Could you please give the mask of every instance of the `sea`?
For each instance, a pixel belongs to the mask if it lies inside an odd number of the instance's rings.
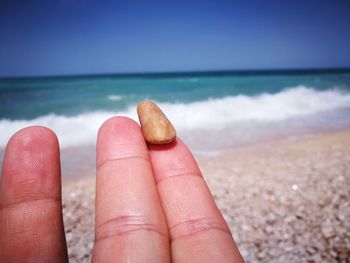
[[[272,139],[346,129],[350,128],[350,70],[340,70],[248,71],[203,72],[155,74],[93,75],[49,77],[17,78],[0,78],[0,148],[4,148],[12,134],[25,127],[32,125],[41,125],[51,128],[58,136],[61,149],[95,144],[98,129],[104,121],[113,116],[127,116],[137,121],[136,106],[141,100],[148,99],[157,103],[174,125],[178,134],[190,147],[195,153],[214,154],[220,150]]]

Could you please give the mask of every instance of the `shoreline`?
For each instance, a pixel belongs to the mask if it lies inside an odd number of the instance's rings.
[[[62,183],[66,184],[92,177],[94,178],[96,174],[95,171],[96,145],[81,145],[83,146],[78,146],[61,149]],[[315,138],[321,136],[340,134],[350,132],[350,128],[345,129],[339,129],[325,130],[289,135],[284,135],[272,136],[268,138],[265,138],[254,141],[238,143],[233,146],[225,148],[205,151],[193,149],[189,146],[193,154],[197,161],[208,158],[218,156],[222,156],[240,151],[244,151],[252,148],[253,149],[263,147],[269,148],[272,145],[276,145],[311,138]]]
[[[229,225],[241,253],[247,262],[347,262],[350,258],[350,237],[348,233],[350,228],[350,194],[349,190],[350,180],[350,129],[313,135],[307,135],[243,146],[224,151],[217,155],[196,157],[205,179],[221,212]],[[93,242],[95,178],[91,177],[64,184],[63,189],[64,218],[71,262],[89,262]]]
[[[191,140],[187,141],[188,138],[182,138],[191,150],[197,161],[218,156],[223,156],[240,151],[245,151],[252,148],[253,149],[263,147],[269,148],[272,145],[276,145],[306,139],[339,134],[350,132],[350,127],[343,127],[341,128],[334,128],[315,130],[289,134],[282,134],[262,137],[255,140],[238,142],[232,145],[222,148],[207,150],[194,149],[191,146]],[[60,150],[62,184],[64,185],[95,177],[96,151],[96,145],[92,144],[83,145],[67,147]],[[3,157],[4,157],[5,148],[0,148],[0,166],[2,166]]]
[[[338,129],[319,131],[315,131],[307,133],[294,134],[287,136],[282,135],[269,138],[265,140],[259,140],[251,142],[246,143],[238,144],[236,146],[223,149],[217,151],[217,154],[210,155],[204,154],[197,154],[196,157],[202,159],[207,157],[218,156],[223,156],[240,151],[253,151],[257,148],[265,148],[263,149],[271,148],[271,145],[278,146],[290,144],[294,142],[298,143],[301,141],[305,142],[311,140],[311,141],[316,140],[329,139],[333,137],[346,137],[350,132],[350,128],[346,128],[344,129]]]

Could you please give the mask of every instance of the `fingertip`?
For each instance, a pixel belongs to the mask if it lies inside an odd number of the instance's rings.
[[[10,150],[14,148],[18,150],[28,150],[33,149],[44,142],[44,146],[46,145],[58,147],[58,140],[56,134],[50,129],[46,127],[42,126],[31,126],[22,129],[13,134],[8,143],[6,149]]]
[[[20,130],[11,137],[7,145],[5,152],[2,170],[1,185],[1,193],[3,198],[2,202],[7,202],[18,201],[29,196],[36,196],[44,194],[51,194],[55,196],[60,196],[60,187],[55,187],[60,184],[60,170],[59,145],[57,137],[53,131],[48,128],[40,126],[32,126]]]
[[[97,158],[96,162],[98,167],[107,161],[112,159],[125,157],[133,155],[141,155],[141,157],[148,158],[148,153],[146,145],[142,134],[141,129],[137,122],[129,118],[125,117],[117,116],[118,117],[113,117],[104,122],[100,128],[98,133],[97,146]]]
[[[55,159],[59,158],[59,145],[57,137],[55,133],[51,129],[41,126],[31,126],[22,129],[16,132],[10,139],[6,147],[3,165],[3,169],[19,167],[19,168],[23,169],[23,168],[31,170],[30,168],[37,169],[40,164],[38,160],[47,159],[55,161]],[[6,170],[2,172],[6,174]],[[24,165],[25,167],[21,166]]]
[[[98,138],[102,138],[100,137],[103,136],[107,133],[108,133],[112,130],[119,129],[138,129],[140,128],[137,122],[133,120],[130,118],[122,116],[115,116],[108,119],[103,123],[99,129],[98,134]]]

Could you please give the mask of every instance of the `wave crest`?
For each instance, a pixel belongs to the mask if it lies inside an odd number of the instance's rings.
[[[123,96],[119,95],[110,94],[112,95],[108,95],[107,98],[112,101],[119,101],[123,99]]]
[[[278,121],[285,120],[289,118],[314,114],[320,112],[332,110],[339,108],[346,108],[350,107],[350,93],[346,93],[336,89],[332,89],[320,91],[302,86],[298,86],[273,94],[267,93],[252,97],[243,95],[227,97],[187,103],[159,103],[160,107],[164,110],[177,129],[180,131],[199,129],[221,129],[231,124],[249,121],[255,122]],[[83,113],[76,116],[64,116],[53,114],[42,116],[32,120],[10,120],[4,119],[0,120],[0,147],[4,147],[12,134],[22,128],[33,125],[40,125],[48,127],[55,131],[60,141],[61,148],[86,144],[94,144],[96,139],[98,129],[104,121],[113,116],[118,115],[126,116],[137,120],[136,105],[131,105],[123,111],[115,112],[98,111],[89,113]]]
[[[190,128],[188,129],[205,128],[209,126],[221,128],[227,124],[236,122],[247,121],[278,121],[287,119],[291,117],[302,116],[344,107],[350,107],[350,93],[345,93],[336,89],[332,89],[320,91],[302,86],[298,86],[293,88],[288,88],[278,93],[274,94],[264,93],[257,96],[246,96],[244,95],[232,96],[216,99],[211,99],[204,101],[193,102],[188,104],[174,104],[164,103],[160,105],[171,119],[176,121],[175,123],[177,127]]]

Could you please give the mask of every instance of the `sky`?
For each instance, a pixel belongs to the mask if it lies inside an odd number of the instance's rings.
[[[267,0],[263,1],[206,0],[149,1],[118,0],[112,1],[98,0],[0,0],[0,77],[62,75],[120,73],[159,72],[225,70],[350,67],[350,0],[340,0],[316,1],[310,0],[278,1]]]

